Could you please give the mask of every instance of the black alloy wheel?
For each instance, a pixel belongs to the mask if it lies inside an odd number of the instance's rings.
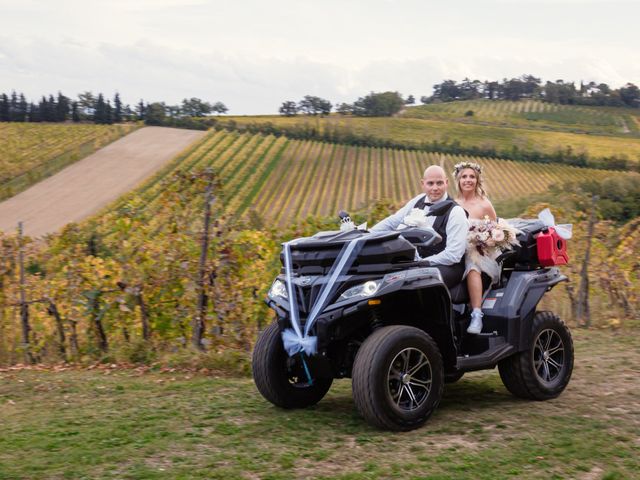
[[[310,382],[300,353],[290,358],[284,349],[282,338],[277,322],[274,322],[265,329],[259,337],[253,352],[252,364],[253,376],[256,386],[263,397],[278,407],[290,409],[307,407],[318,403],[330,389],[334,378],[314,378],[311,371],[312,381]]]
[[[532,340],[529,348],[503,360],[498,365],[501,378],[505,386],[512,394],[521,398],[539,400],[545,400],[554,398],[561,394],[568,384],[572,374],[574,359],[574,352],[572,338],[569,330],[563,321],[552,312],[542,311],[535,314],[532,325],[531,336]]]
[[[417,328],[405,326],[388,326],[375,331],[365,340],[356,355],[352,376],[352,388],[356,407],[368,423],[382,429],[404,431],[414,429],[423,425],[438,405],[442,396],[444,381],[442,357],[436,344],[428,334]]]

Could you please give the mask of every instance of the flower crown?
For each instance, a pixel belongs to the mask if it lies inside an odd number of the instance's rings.
[[[482,168],[479,164],[471,162],[461,162],[454,165],[454,169],[453,174],[455,176],[461,171],[468,168],[475,170],[478,174],[482,174]]]

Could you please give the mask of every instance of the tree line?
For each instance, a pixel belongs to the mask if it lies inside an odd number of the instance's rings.
[[[43,95],[37,102],[28,100],[23,93],[18,93],[14,90],[10,93],[0,93],[0,122],[80,122],[100,124],[109,124],[136,121],[144,121],[148,124],[153,125],[179,124],[181,120],[196,117],[203,117],[216,113],[220,114],[228,112],[228,108],[221,101],[210,103],[194,97],[184,99],[180,105],[168,105],[163,102],[146,103],[142,99],[133,107],[123,103],[118,92],[111,100],[101,93],[96,95],[89,91],[80,93],[75,100],[59,92],[55,95]]]
[[[372,92],[367,96],[359,98],[352,103],[341,103],[336,105],[336,112],[345,115],[349,114],[357,116],[391,116],[397,113],[402,109],[406,102],[398,92],[387,91],[378,93]],[[280,114],[286,116],[294,116],[298,114],[313,115],[328,115],[334,107],[330,101],[316,96],[306,95],[299,102],[291,101],[287,101],[283,102],[279,110]]]
[[[640,108],[640,89],[632,83],[628,83],[616,90],[605,83],[598,83],[591,81],[587,83],[581,81],[578,87],[575,82],[567,82],[561,79],[543,83],[541,79],[532,75],[526,74],[519,77],[509,79],[505,78],[501,81],[489,80],[480,81],[466,78],[459,82],[450,79],[434,85],[432,95],[420,97],[422,103],[446,102],[477,99],[517,101],[523,99],[536,99],[557,104],[624,107]]]
[[[640,108],[640,88],[629,82],[616,90],[605,83],[581,82],[577,87],[575,82],[567,82],[561,79],[544,83],[540,78],[527,74],[509,79],[505,78],[501,81],[472,79],[466,78],[459,82],[449,79],[434,85],[432,95],[419,97],[423,104],[479,99],[516,101],[524,99],[535,99],[557,104]],[[361,97],[352,103],[337,103],[333,105],[330,101],[317,96],[306,95],[298,102],[289,100],[282,103],[279,112],[282,116],[309,115],[329,115],[332,111],[344,115],[367,116],[391,116],[401,111],[404,106],[416,104],[416,99],[412,94],[404,98],[398,91],[377,92],[371,92],[368,96]]]

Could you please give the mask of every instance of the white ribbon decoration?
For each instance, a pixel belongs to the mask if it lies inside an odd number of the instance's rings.
[[[553,227],[558,235],[562,238],[566,240],[570,239],[572,236],[572,224],[564,224],[556,225],[554,217],[549,208],[546,208],[538,214],[538,218],[545,226],[549,227]]]
[[[296,336],[302,339],[302,335],[299,323],[299,316],[297,300],[293,286],[292,275],[291,260],[290,241],[284,244],[285,275],[286,285],[290,307],[290,316],[292,325],[295,331]]]
[[[290,309],[290,318],[293,329],[289,328],[283,331],[282,336],[284,347],[290,357],[302,351],[310,356],[317,352],[317,337],[308,335],[319,315],[326,306],[331,292],[339,276],[350,267],[357,256],[366,238],[361,237],[353,240],[346,244],[335,261],[330,271],[328,280],[323,287],[314,304],[305,325],[304,335],[300,327],[300,323],[296,292],[293,283],[291,260],[291,241],[284,244],[285,273]]]
[[[361,224],[356,226],[354,222],[353,221],[349,219],[348,221],[341,221],[340,224],[340,231],[342,232],[356,230],[367,230],[367,222],[365,222]]]

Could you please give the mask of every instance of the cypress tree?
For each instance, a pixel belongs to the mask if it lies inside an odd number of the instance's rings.
[[[52,122],[58,121],[57,120],[57,116],[56,107],[57,107],[55,99],[53,95],[49,95],[48,104],[48,117],[47,121]]]
[[[121,123],[123,119],[122,116],[123,112],[122,103],[118,92],[116,92],[114,98],[114,102],[113,121],[116,123]]]
[[[17,94],[14,89],[11,94],[9,106],[9,113],[10,121],[18,121],[18,99]]]
[[[98,124],[102,124],[106,123],[105,114],[106,107],[103,95],[100,93],[96,102],[94,117],[94,123]]]
[[[19,97],[18,108],[18,121],[25,122],[27,121],[28,111],[28,104],[24,95],[24,94],[21,93]]]
[[[9,108],[10,110],[9,97],[4,93],[3,92],[0,96],[0,121],[8,122],[10,119]]]
[[[79,110],[79,106],[77,101],[73,101],[71,105],[72,117],[72,121],[75,122],[80,122],[81,119]]]
[[[33,103],[30,103],[28,107],[29,121],[32,122],[40,122],[41,118],[40,111],[37,105],[32,102]]]
[[[113,122],[113,109],[109,100],[108,99],[105,105],[104,116],[104,123],[107,124],[112,124]]]
[[[58,92],[57,99],[55,121],[60,122],[65,122],[68,118],[70,107],[70,99],[62,94],[61,92]]]
[[[40,116],[40,121],[42,121],[46,122],[50,121],[49,104],[49,103],[46,97],[44,96],[43,95],[39,103],[38,108]]]

